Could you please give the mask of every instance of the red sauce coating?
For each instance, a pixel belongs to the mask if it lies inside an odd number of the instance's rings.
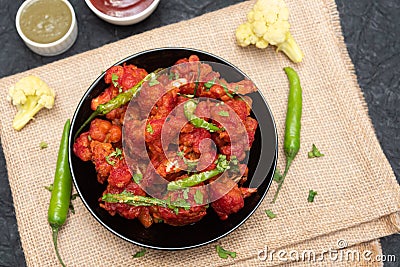
[[[98,10],[107,15],[120,18],[125,17],[133,16],[143,11],[151,5],[154,0],[89,0]]]

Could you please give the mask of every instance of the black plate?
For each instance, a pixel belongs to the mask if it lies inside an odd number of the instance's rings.
[[[170,250],[179,250],[197,247],[214,241],[225,236],[237,228],[248,219],[251,214],[256,210],[265,196],[271,182],[276,165],[277,157],[277,137],[275,125],[271,112],[263,96],[257,92],[249,95],[253,100],[252,116],[258,120],[259,126],[256,132],[255,139],[251,149],[248,163],[249,173],[247,185],[258,186],[258,191],[250,197],[245,199],[245,206],[238,213],[230,215],[227,220],[221,221],[210,208],[207,215],[200,221],[191,225],[175,227],[161,223],[154,224],[146,230],[138,220],[128,220],[117,215],[113,216],[99,206],[98,200],[106,188],[97,182],[95,169],[91,162],[83,162],[72,153],[73,137],[80,126],[88,117],[92,111],[90,107],[91,100],[99,95],[107,86],[104,81],[104,73],[97,78],[84,95],[77,108],[72,119],[71,125],[69,155],[70,166],[75,187],[86,207],[99,223],[110,231],[125,240],[138,245],[155,249]],[[195,54],[199,56],[200,60],[221,63],[232,67],[243,76],[244,74],[239,69],[223,59],[209,53],[193,49],[183,48],[161,48],[146,51],[133,55],[115,64],[120,65],[124,63],[133,64],[150,72],[161,67],[166,68],[171,66],[179,59]]]

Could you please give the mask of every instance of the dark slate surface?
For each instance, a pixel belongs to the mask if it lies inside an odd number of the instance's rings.
[[[369,113],[376,130],[377,135],[384,152],[391,164],[398,180],[400,180],[400,76],[397,67],[400,63],[400,2],[396,0],[336,0],[339,10],[346,43],[351,57],[355,65],[359,83],[364,93],[369,109]],[[123,27],[114,26],[98,19],[86,6],[83,0],[70,0],[77,14],[79,33],[77,41],[70,50],[59,56],[47,58],[36,55],[27,48],[18,37],[14,24],[14,18],[21,1],[0,0],[0,42],[2,46],[0,50],[0,77],[6,76],[33,68],[63,58],[92,49],[147,30],[194,17],[242,1],[236,0],[215,1],[211,0],[174,0],[162,1],[155,13],[142,23],[133,26]],[[0,267],[26,266],[24,256],[21,248],[5,163],[3,152],[0,147]],[[384,254],[396,256],[397,262],[386,262],[385,266],[399,266],[400,258],[400,234],[381,238]]]

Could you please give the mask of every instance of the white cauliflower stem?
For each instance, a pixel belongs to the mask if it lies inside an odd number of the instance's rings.
[[[38,112],[43,108],[51,109],[54,104],[55,93],[46,83],[39,78],[35,76],[28,76],[21,79],[13,86],[9,90],[9,94],[7,98],[12,104],[16,106],[18,111],[14,118],[13,122],[12,127],[17,130],[21,130],[34,116]]]
[[[258,0],[251,11],[247,15],[247,22],[238,26],[236,33],[236,38],[239,45],[244,47],[252,44],[259,48],[263,49],[267,47],[269,44],[277,47],[277,51],[283,51],[293,62],[298,63],[302,61],[304,55],[290,33],[290,25],[288,21],[289,15],[289,11],[284,1],[282,0]]]

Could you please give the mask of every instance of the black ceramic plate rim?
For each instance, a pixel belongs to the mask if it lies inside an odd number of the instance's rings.
[[[147,248],[160,250],[173,251],[191,249],[206,245],[216,241],[226,236],[235,230],[247,221],[247,220],[258,208],[267,194],[273,179],[272,178],[275,172],[278,158],[278,149],[277,151],[278,138],[275,121],[267,101],[261,93],[259,93],[272,119],[273,128],[275,135],[275,144],[274,158],[271,166],[269,170],[270,176],[265,177],[265,179],[270,178],[264,194],[260,195],[260,199],[251,211],[236,225],[229,230],[215,238],[198,244],[179,247],[161,247],[145,244],[128,238],[115,231],[102,221],[95,213],[85,199],[78,186],[74,173],[71,171],[74,185],[76,190],[85,206],[89,211],[89,212],[102,226],[115,235],[124,240],[133,244]],[[128,61],[141,55],[158,51],[177,50],[186,50],[195,53],[200,53],[208,55],[217,59],[236,70],[246,78],[250,79],[246,74],[237,67],[224,59],[211,53],[197,49],[182,47],[163,47],[143,51],[136,53],[121,60],[109,67],[120,65]],[[78,112],[84,101],[89,95],[93,89],[93,88],[105,75],[105,70],[89,87],[84,94],[78,104],[71,121],[71,131],[69,137],[69,166],[72,171],[72,156],[71,145],[74,141],[74,137],[72,134]]]

